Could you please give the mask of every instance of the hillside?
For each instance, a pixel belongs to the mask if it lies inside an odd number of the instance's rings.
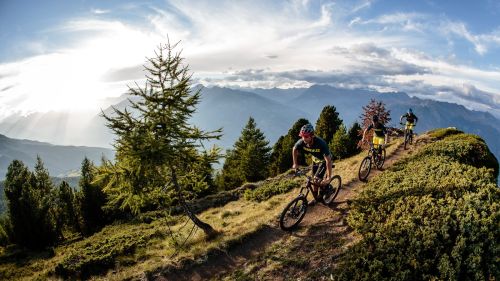
[[[296,232],[286,233],[277,228],[276,218],[286,203],[297,194],[296,187],[303,183],[304,178],[292,178],[286,174],[252,185],[254,189],[238,190],[224,194],[199,210],[199,216],[224,234],[207,242],[199,231],[188,239],[192,226],[182,217],[166,217],[164,212],[146,213],[134,220],[110,225],[92,236],[58,246],[50,253],[23,253],[13,250],[2,250],[0,269],[2,279],[70,277],[75,276],[106,280],[140,279],[153,280],[205,280],[209,278],[232,280],[292,279],[328,280],[334,278],[344,280],[374,280],[367,277],[395,274],[399,280],[442,279],[468,279],[498,279],[500,273],[494,262],[500,257],[494,250],[500,236],[497,225],[499,194],[495,179],[498,174],[498,163],[480,138],[453,130],[440,130],[418,137],[416,146],[408,150],[401,149],[401,140],[395,140],[388,148],[387,170],[370,175],[368,185],[356,179],[358,166],[365,153],[337,162],[335,172],[343,176],[344,188],[330,207],[319,205],[312,208]],[[177,248],[169,233],[180,229],[178,243],[183,245]],[[396,254],[393,249],[407,249],[405,255]],[[406,276],[408,268],[414,274]]]

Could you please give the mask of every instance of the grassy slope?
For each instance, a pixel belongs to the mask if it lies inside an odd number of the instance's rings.
[[[208,209],[200,214],[200,218],[209,223],[224,234],[212,241],[206,243],[202,232],[194,230],[194,234],[184,243],[185,239],[193,228],[191,222],[180,216],[168,218],[158,213],[152,221],[148,220],[114,224],[106,227],[100,232],[88,238],[76,238],[56,247],[53,251],[39,252],[24,252],[12,248],[6,249],[0,249],[0,279],[8,279],[15,280],[41,278],[58,278],[55,276],[76,276],[85,277],[92,276],[96,279],[117,280],[140,276],[147,272],[151,272],[169,265],[176,265],[182,261],[202,259],[205,254],[214,249],[224,249],[252,233],[257,231],[264,225],[273,224],[285,204],[298,192],[294,189],[284,194],[278,195],[261,202],[255,202],[242,199],[231,202],[222,207]],[[365,156],[365,152],[356,156],[337,162],[334,172],[341,175],[344,184],[357,177],[357,171],[360,160]],[[283,175],[267,182],[271,185],[282,181]],[[390,145],[387,150],[389,155],[396,149],[396,145]],[[180,230],[175,242],[169,234]],[[183,244],[182,248],[174,247],[174,243]],[[303,179],[294,179],[297,183],[302,183]]]

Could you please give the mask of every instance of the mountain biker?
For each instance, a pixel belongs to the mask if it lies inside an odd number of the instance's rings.
[[[322,180],[320,184],[322,187],[329,183],[332,176],[332,156],[327,144],[323,139],[314,135],[314,127],[310,124],[305,124],[301,129],[299,135],[301,138],[295,144],[292,151],[293,163],[292,169],[298,169],[298,155],[299,151],[309,154],[311,154],[313,163],[312,173]],[[313,185],[313,191],[312,191],[314,199],[309,202],[309,205],[314,205],[316,202],[315,198],[318,196],[318,189],[317,185]],[[325,172],[326,170],[326,178],[324,179]],[[317,171],[319,175],[315,175]]]
[[[362,142],[364,142],[366,134],[370,129],[374,129],[373,139],[372,141],[375,149],[377,149],[378,153],[381,154],[381,148],[387,144],[387,130],[385,126],[380,122],[378,116],[373,114],[372,119],[372,124],[371,124],[365,129],[363,133]]]
[[[404,118],[406,118],[406,123],[405,130],[408,131],[412,131],[414,126],[415,126],[418,121],[418,117],[414,114],[411,108],[409,108],[407,113],[401,116],[400,119],[400,123],[402,124],[403,117]]]

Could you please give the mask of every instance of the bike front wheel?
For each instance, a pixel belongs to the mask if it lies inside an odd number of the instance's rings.
[[[280,218],[280,229],[287,231],[291,230],[297,226],[302,220],[307,212],[307,208],[308,204],[306,198],[303,196],[298,196],[289,203],[282,212]]]
[[[330,183],[326,188],[325,192],[322,198],[324,203],[324,204],[329,205],[337,196],[340,190],[341,186],[341,178],[338,174],[332,178],[332,179]]]
[[[358,176],[361,181],[365,181],[367,178],[371,170],[371,157],[367,156],[362,161],[360,167],[359,166]]]
[[[409,137],[408,133],[405,133],[404,138],[404,148],[406,151],[409,141]]]

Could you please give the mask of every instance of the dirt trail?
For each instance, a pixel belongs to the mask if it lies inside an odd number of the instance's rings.
[[[334,202],[329,206],[318,204],[309,208],[307,213],[298,230],[291,233],[280,231],[277,220],[246,239],[240,244],[225,252],[221,251],[209,254],[206,260],[195,264],[184,265],[181,269],[162,270],[145,279],[152,280],[208,280],[213,278],[217,280],[239,268],[246,267],[253,262],[254,271],[260,271],[258,279],[275,280],[282,280],[295,279],[304,276],[305,272],[315,271],[322,272],[324,264],[332,265],[341,254],[343,250],[357,239],[344,221],[349,211],[349,200],[357,195],[366,183],[356,180],[343,184],[343,187]],[[261,255],[273,244],[284,245],[288,243],[291,238],[299,241],[293,252],[298,256],[309,257],[308,261],[302,266],[292,265],[288,268],[276,270],[266,268],[266,262],[261,260]],[[404,150],[403,146],[399,145],[395,152],[387,158],[384,167],[389,167],[404,155],[413,150],[415,146],[411,146],[409,150]],[[314,244],[322,241],[331,245],[339,245],[339,247],[326,247],[318,249]],[[370,172],[368,180],[379,175],[382,171],[375,169]],[[262,271],[266,271],[265,278],[262,278]]]

